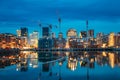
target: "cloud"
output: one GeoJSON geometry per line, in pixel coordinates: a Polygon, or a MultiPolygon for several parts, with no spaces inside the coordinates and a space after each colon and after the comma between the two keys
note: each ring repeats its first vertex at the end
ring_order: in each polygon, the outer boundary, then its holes
{"type": "Polygon", "coordinates": [[[98,20],[114,20],[112,21],[117,20],[119,20],[120,16],[120,4],[119,6],[120,1],[114,2],[116,1],[111,0],[113,1],[108,0],[110,1],[107,0],[105,1],[102,0],[97,2],[91,3],[90,2],[87,6],[84,2],[83,4],[82,3],[82,1],[79,5],[77,2],[76,5],[73,1],[73,3],[70,4],[72,5],[60,7],[60,11],[63,13],[64,17],[70,18],[72,19],[76,18],[74,19],[83,19],[98,20]],[[84,4],[85,4],[85,6],[81,6],[81,5],[82,4],[82,5],[84,4]]]}
{"type": "Polygon", "coordinates": [[[42,20],[45,21],[46,19],[46,22],[49,21],[56,19],[59,15],[60,16],[64,19],[77,20],[87,20],[85,19],[94,20],[101,20],[116,21],[120,19],[120,2],[119,0],[113,1],[115,0],[91,0],[93,1],[87,0],[68,0],[70,1],[66,0],[67,1],[63,0],[18,0],[20,1],[12,0],[0,0],[0,21],[9,22],[17,22],[26,23],[34,21],[42,20]]]}

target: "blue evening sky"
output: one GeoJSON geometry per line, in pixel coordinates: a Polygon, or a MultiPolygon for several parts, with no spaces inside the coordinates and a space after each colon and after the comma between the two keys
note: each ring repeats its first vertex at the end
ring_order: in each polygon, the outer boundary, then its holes
{"type": "MultiPolygon", "coordinates": [[[[41,31],[40,30],[38,24],[41,23],[46,23],[56,25],[58,25],[58,17],[61,17],[62,21],[62,25],[61,23],[63,34],[64,32],[64,36],[66,35],[66,31],[70,28],[75,28],[77,31],[78,32],[87,28],[85,26],[86,22],[84,21],[89,20],[89,28],[95,30],[95,33],[100,32],[108,33],[111,32],[119,32],[120,30],[120,0],[0,0],[0,33],[4,33],[7,32],[16,34],[16,29],[18,29],[21,27],[28,27],[30,33],[35,30],[41,31]]],[[[54,28],[52,32],[56,32],[56,36],[57,34],[59,29],[54,28]]]]}

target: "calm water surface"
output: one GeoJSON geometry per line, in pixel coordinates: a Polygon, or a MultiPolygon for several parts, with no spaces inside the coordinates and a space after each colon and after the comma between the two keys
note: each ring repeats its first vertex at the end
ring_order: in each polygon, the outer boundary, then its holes
{"type": "Polygon", "coordinates": [[[120,53],[118,52],[20,52],[20,54],[16,54],[10,53],[9,55],[5,56],[0,56],[0,80],[120,80],[120,53]]]}

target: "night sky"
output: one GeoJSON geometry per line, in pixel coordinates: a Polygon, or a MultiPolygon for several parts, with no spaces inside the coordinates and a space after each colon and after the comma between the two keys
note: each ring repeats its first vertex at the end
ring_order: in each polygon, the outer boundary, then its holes
{"type": "MultiPolygon", "coordinates": [[[[27,27],[29,28],[29,32],[36,30],[40,31],[38,24],[41,23],[45,23],[49,24],[58,25],[58,17],[61,17],[62,21],[62,25],[61,23],[63,34],[66,35],[66,31],[70,28],[75,28],[78,32],[87,28],[85,26],[86,22],[84,21],[89,20],[89,29],[94,29],[95,31],[95,33],[100,32],[108,33],[111,32],[119,32],[120,30],[120,0],[0,0],[0,33],[2,33],[7,32],[16,34],[16,29],[18,29],[21,27],[27,27]]],[[[53,28],[53,32],[56,32],[56,36],[57,34],[59,29],[53,28]]],[[[45,27],[45,24],[44,25],[45,27]]]]}

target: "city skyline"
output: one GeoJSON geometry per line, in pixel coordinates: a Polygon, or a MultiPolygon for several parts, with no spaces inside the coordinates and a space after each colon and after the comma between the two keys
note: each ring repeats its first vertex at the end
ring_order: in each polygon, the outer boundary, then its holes
{"type": "MultiPolygon", "coordinates": [[[[61,17],[62,22],[61,27],[62,25],[62,31],[65,37],[66,35],[65,31],[66,32],[69,28],[75,28],[77,31],[78,32],[82,30],[86,30],[86,20],[89,20],[89,29],[94,29],[95,31],[95,33],[102,32],[106,33],[113,32],[119,32],[120,22],[120,17],[119,13],[120,13],[119,5],[120,1],[106,0],[107,1],[99,0],[94,0],[90,1],[86,0],[82,1],[77,0],[75,1],[71,0],[67,1],[61,0],[48,0],[44,1],[32,0],[23,0],[19,1],[11,0],[11,2],[8,0],[2,1],[4,0],[0,1],[0,25],[1,27],[0,32],[3,33],[5,32],[16,33],[16,29],[18,29],[21,27],[28,27],[30,33],[36,30],[40,31],[39,24],[40,23],[46,23],[56,25],[58,26],[58,18],[61,17]],[[6,30],[7,29],[9,30],[6,30]]],[[[57,35],[59,31],[60,30],[59,29],[55,29],[54,27],[53,32],[56,32],[57,35]]]]}
{"type": "Polygon", "coordinates": [[[0,0],[0,80],[40,80],[97,80],[120,80],[120,22],[120,0],[0,0]]]}

